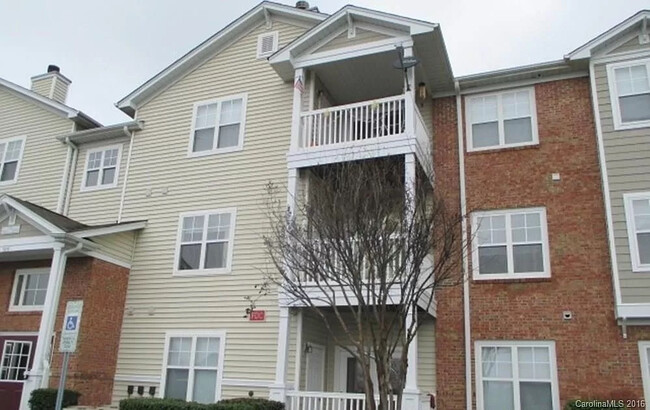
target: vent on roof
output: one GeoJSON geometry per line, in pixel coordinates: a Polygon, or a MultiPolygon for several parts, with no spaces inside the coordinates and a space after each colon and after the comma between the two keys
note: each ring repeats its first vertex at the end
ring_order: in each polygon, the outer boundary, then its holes
{"type": "Polygon", "coordinates": [[[278,48],[278,31],[273,31],[275,32],[265,33],[258,36],[257,51],[257,58],[264,58],[269,56],[275,52],[278,48]]]}
{"type": "Polygon", "coordinates": [[[296,8],[305,10],[309,9],[309,3],[306,1],[297,1],[295,6],[296,8]]]}

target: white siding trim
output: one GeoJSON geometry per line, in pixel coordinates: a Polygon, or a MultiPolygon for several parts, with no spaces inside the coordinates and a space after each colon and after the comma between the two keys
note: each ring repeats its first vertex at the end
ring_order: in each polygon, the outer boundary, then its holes
{"type": "Polygon", "coordinates": [[[623,195],[626,223],[632,268],[633,272],[650,272],[650,264],[641,264],[636,231],[636,227],[632,205],[632,201],[640,199],[650,200],[650,192],[640,192],[636,193],[627,193],[623,195]]]}
{"type": "Polygon", "coordinates": [[[87,150],[80,191],[82,192],[108,189],[117,187],[119,178],[123,144],[102,146],[87,150]],[[118,149],[117,160],[115,167],[115,176],[112,183],[102,185],[101,180],[103,176],[104,168],[104,156],[102,155],[100,170],[98,177],[97,185],[92,187],[87,187],[86,183],[88,168],[88,160],[91,153],[104,152],[112,149],[118,149]]]}
{"type": "MultiPolygon", "coordinates": [[[[517,377],[518,373],[517,350],[518,347],[545,347],[549,349],[550,368],[551,376],[553,410],[561,410],[559,399],[559,389],[556,356],[555,341],[516,341],[512,340],[506,341],[501,340],[491,341],[475,341],[475,359],[476,400],[477,410],[484,410],[483,396],[482,375],[482,347],[510,347],[514,353],[511,357],[515,357],[512,363],[515,392],[517,389],[517,377]]],[[[514,406],[515,410],[521,409],[518,397],[514,397],[514,406]]]]}
{"type": "Polygon", "coordinates": [[[640,60],[636,60],[613,63],[607,65],[606,67],[609,90],[614,128],[616,130],[626,130],[630,129],[650,127],[650,120],[637,121],[633,122],[623,123],[621,117],[618,93],[614,69],[639,65],[645,65],[649,81],[650,81],[650,59],[642,59],[640,60]]]}
{"type": "MultiPolygon", "coordinates": [[[[472,264],[473,279],[478,281],[483,280],[510,279],[539,278],[551,278],[550,251],[547,224],[546,208],[542,207],[536,208],[523,208],[496,210],[473,212],[471,216],[472,264]],[[540,272],[513,273],[501,274],[481,274],[479,271],[479,260],[477,232],[478,232],[478,218],[487,216],[506,215],[505,228],[507,247],[511,248],[513,244],[512,240],[511,225],[509,216],[514,213],[525,213],[539,213],[540,217],[541,238],[543,255],[544,271],[540,272]]],[[[509,270],[514,268],[510,249],[507,249],[508,266],[509,270]]]]}
{"type": "MultiPolygon", "coordinates": [[[[215,402],[221,400],[221,391],[223,383],[223,370],[225,359],[226,330],[173,330],[165,332],[165,341],[160,382],[159,397],[163,398],[165,393],[166,381],[170,339],[173,337],[192,337],[192,349],[190,355],[190,363],[194,362],[193,352],[195,351],[196,337],[212,337],[219,338],[219,355],[217,369],[217,384],[215,390],[215,402]]],[[[190,377],[188,381],[188,396],[194,387],[190,385],[194,377],[190,377]]]]}

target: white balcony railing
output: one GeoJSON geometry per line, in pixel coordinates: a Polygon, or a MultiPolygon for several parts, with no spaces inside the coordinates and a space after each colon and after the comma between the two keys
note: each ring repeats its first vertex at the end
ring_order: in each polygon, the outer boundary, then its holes
{"type": "Polygon", "coordinates": [[[304,149],[369,140],[403,134],[406,130],[405,95],[399,95],[386,98],[326,108],[302,113],[300,120],[300,127],[299,148],[304,149]]]}
{"type": "MultiPolygon", "coordinates": [[[[287,393],[287,406],[288,410],[365,410],[366,406],[366,398],[365,394],[359,393],[343,393],[321,392],[299,391],[291,391],[287,393]]],[[[396,400],[397,396],[393,396],[393,398],[390,409],[397,409],[396,400]]]]}
{"type": "MultiPolygon", "coordinates": [[[[329,241],[314,241],[314,250],[318,258],[332,265],[321,268],[332,275],[338,272],[343,272],[346,268],[346,262],[341,259],[341,252],[328,249],[329,245],[329,241]]],[[[373,271],[373,267],[367,255],[361,255],[361,282],[368,282],[373,271]]],[[[351,251],[352,253],[349,263],[356,263],[359,259],[359,248],[357,239],[350,239],[351,243],[342,245],[342,249],[351,251]]],[[[387,279],[393,278],[396,269],[402,261],[400,251],[397,251],[390,263],[386,268],[387,279]]],[[[301,271],[298,275],[301,282],[310,283],[314,283],[323,281],[327,279],[309,274],[301,271]]],[[[393,238],[389,238],[389,246],[396,252],[397,240],[393,238]]]]}

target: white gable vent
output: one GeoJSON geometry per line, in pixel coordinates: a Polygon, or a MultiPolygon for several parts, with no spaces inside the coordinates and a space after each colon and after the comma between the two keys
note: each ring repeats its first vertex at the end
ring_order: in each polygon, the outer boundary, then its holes
{"type": "Polygon", "coordinates": [[[258,36],[257,51],[257,57],[262,58],[267,57],[277,51],[278,47],[278,31],[262,34],[258,36]]]}

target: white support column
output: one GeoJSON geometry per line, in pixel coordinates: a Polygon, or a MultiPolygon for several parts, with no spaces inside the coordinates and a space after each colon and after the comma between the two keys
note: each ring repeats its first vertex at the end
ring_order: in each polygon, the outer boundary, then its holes
{"type": "MultiPolygon", "coordinates": [[[[415,111],[416,107],[415,96],[415,66],[407,69],[404,87],[405,99],[405,129],[408,136],[413,137],[415,136],[415,111]]],[[[413,57],[413,49],[412,45],[404,46],[404,57],[413,57]]]]}
{"type": "MultiPolygon", "coordinates": [[[[409,346],[407,355],[408,359],[408,365],[405,385],[402,398],[402,410],[419,410],[420,404],[420,392],[418,388],[418,338],[416,333],[409,346]]],[[[407,316],[405,325],[407,330],[412,327],[417,319],[417,308],[415,304],[410,308],[410,312],[407,316]]]]}
{"type": "MultiPolygon", "coordinates": [[[[404,159],[405,172],[404,177],[404,184],[405,200],[410,202],[415,200],[416,184],[416,163],[415,154],[409,153],[410,154],[405,154],[404,159]]],[[[407,213],[406,217],[410,218],[414,208],[412,203],[407,203],[407,213]]]]}
{"type": "Polygon", "coordinates": [[[28,402],[32,391],[39,388],[48,387],[50,363],[48,362],[50,354],[52,336],[54,328],[67,257],[63,244],[57,243],[54,249],[44,304],[40,324],[37,342],[33,355],[33,364],[28,373],[28,377],[23,386],[20,409],[25,410],[29,409],[28,402]]]}
{"type": "Polygon", "coordinates": [[[297,316],[296,337],[296,344],[294,376],[294,390],[300,390],[300,378],[302,363],[302,357],[303,345],[302,341],[303,325],[303,310],[299,309],[297,316]]]}
{"type": "Polygon", "coordinates": [[[269,399],[285,403],[287,387],[286,381],[289,344],[290,331],[289,320],[289,309],[285,307],[281,307],[279,313],[280,317],[279,319],[278,342],[277,351],[276,372],[274,384],[270,388],[269,399]]]}
{"type": "Polygon", "coordinates": [[[302,83],[302,90],[306,89],[306,85],[305,70],[301,68],[300,69],[296,69],[294,74],[293,103],[291,137],[290,150],[293,151],[300,147],[299,138],[300,140],[300,116],[302,108],[302,93],[297,85],[299,81],[302,83]]]}

